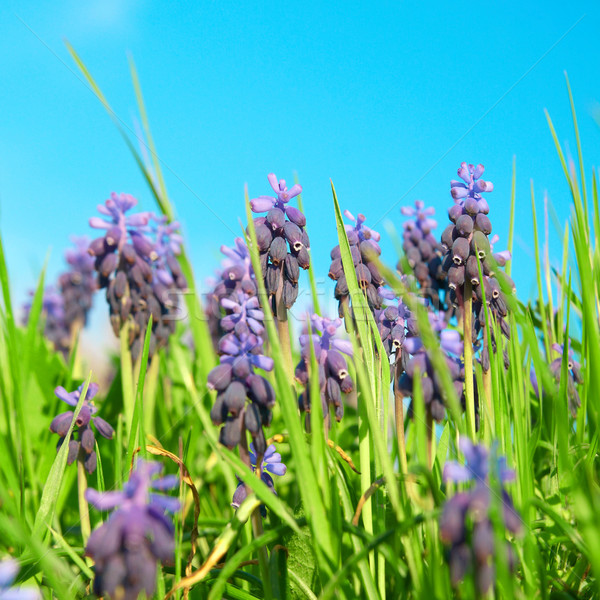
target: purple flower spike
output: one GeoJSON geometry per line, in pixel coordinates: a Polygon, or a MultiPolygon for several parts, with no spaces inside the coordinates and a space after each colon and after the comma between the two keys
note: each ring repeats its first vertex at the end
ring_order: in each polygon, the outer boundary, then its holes
{"type": "MultiPolygon", "coordinates": [[[[355,224],[351,225],[346,223],[345,227],[358,282],[360,286],[364,291],[369,307],[373,312],[381,307],[382,299],[377,289],[385,283],[377,265],[377,259],[381,254],[381,249],[378,243],[381,234],[363,224],[367,218],[361,213],[356,217],[346,209],[343,214],[355,224]]],[[[349,289],[341,258],[341,251],[339,245],[332,249],[330,255],[332,260],[329,272],[329,277],[336,282],[334,293],[335,297],[338,302],[338,313],[340,317],[344,317],[344,307],[349,301],[349,289]]]]}
{"type": "Polygon", "coordinates": [[[106,230],[106,234],[90,242],[88,253],[95,258],[94,266],[98,274],[98,287],[106,289],[106,297],[109,305],[111,325],[117,338],[125,325],[129,325],[129,347],[134,361],[141,354],[145,332],[151,315],[153,322],[148,356],[153,357],[156,350],[167,345],[170,336],[175,330],[177,305],[181,292],[187,288],[187,281],[176,258],[181,251],[182,238],[178,231],[179,226],[177,222],[167,223],[167,218],[148,212],[125,214],[137,204],[137,199],[125,194],[118,195],[113,193],[104,205],[99,205],[98,210],[104,218],[91,218],[90,226],[106,230]]]}
{"type": "MultiPolygon", "coordinates": [[[[495,353],[497,346],[495,328],[490,326],[491,340],[487,340],[486,313],[491,314],[491,319],[498,325],[504,337],[510,338],[510,327],[507,321],[508,307],[504,289],[514,287],[512,279],[500,270],[511,257],[510,251],[494,252],[493,247],[499,237],[492,235],[492,223],[488,215],[490,207],[481,194],[493,191],[493,184],[481,179],[484,169],[482,165],[475,166],[463,162],[458,170],[459,180],[451,180],[451,193],[455,204],[447,211],[451,222],[442,233],[441,244],[444,254],[441,267],[447,278],[448,298],[453,307],[464,312],[466,290],[471,294],[473,317],[472,342],[481,347],[480,360],[484,373],[490,370],[489,343],[495,353]],[[482,333],[483,343],[479,344],[478,338],[482,333]]],[[[504,351],[504,363],[508,368],[508,353],[504,351]]]]}
{"type": "Polygon", "coordinates": [[[19,570],[19,565],[17,561],[11,558],[0,561],[0,600],[41,600],[42,596],[38,589],[23,587],[11,587],[16,577],[19,570]]]}
{"type": "Polygon", "coordinates": [[[159,562],[172,560],[175,546],[173,523],[164,511],[179,511],[179,500],[152,491],[170,489],[178,485],[178,478],[173,476],[159,477],[162,471],[162,464],[139,459],[122,491],[101,493],[89,488],[86,492],[86,499],[99,510],[113,510],[108,520],[91,533],[85,553],[96,562],[95,570],[94,591],[99,597],[106,594],[114,598],[135,599],[143,592],[150,598],[155,591],[157,567],[159,562]]]}
{"type": "Polygon", "coordinates": [[[295,370],[296,380],[305,386],[303,391],[299,398],[299,406],[301,411],[306,412],[305,425],[310,432],[310,408],[313,400],[310,395],[310,380],[309,371],[311,362],[310,357],[311,339],[313,345],[318,367],[320,398],[313,401],[321,401],[324,418],[329,422],[330,409],[333,409],[336,420],[340,421],[344,413],[343,397],[354,389],[354,385],[348,370],[348,365],[346,359],[343,355],[352,356],[352,344],[347,340],[342,340],[334,336],[342,323],[341,319],[330,320],[315,314],[310,317],[312,332],[311,336],[304,332],[300,337],[301,351],[301,359],[295,370]]]}
{"type": "MultiPolygon", "coordinates": [[[[448,552],[452,582],[456,586],[470,569],[474,571],[479,592],[484,595],[493,584],[493,562],[495,558],[496,548],[492,524],[488,513],[492,501],[489,483],[489,472],[492,467],[501,486],[502,514],[505,530],[517,535],[522,529],[521,520],[515,509],[510,496],[502,484],[515,479],[514,471],[506,467],[506,458],[497,455],[495,445],[492,450],[492,461],[487,449],[482,446],[476,446],[466,438],[460,438],[459,445],[467,461],[467,466],[450,461],[444,465],[444,481],[453,481],[457,483],[474,482],[474,486],[468,491],[458,493],[446,502],[440,519],[440,535],[443,542],[450,547],[448,552]]],[[[507,541],[505,548],[510,566],[515,563],[514,550],[507,541]]]]}
{"type": "MultiPolygon", "coordinates": [[[[401,212],[404,216],[413,217],[403,223],[403,248],[405,259],[416,279],[421,294],[440,310],[446,310],[447,275],[442,268],[442,261],[443,249],[433,233],[437,226],[437,222],[430,217],[436,212],[432,207],[425,207],[424,201],[416,200],[414,206],[406,206],[401,208],[401,212]]],[[[402,273],[406,271],[405,261],[400,260],[397,266],[398,270],[402,273]]]]}
{"type": "MultiPolygon", "coordinates": [[[[95,437],[91,425],[93,424],[97,432],[108,440],[114,436],[114,430],[110,424],[96,415],[98,410],[93,401],[98,391],[99,387],[97,383],[90,383],[87,391],[86,396],[75,424],[77,437],[68,441],[69,449],[67,463],[71,464],[76,460],[80,460],[88,472],[92,473],[96,468],[95,437]]],[[[65,441],[65,437],[72,422],[74,413],[69,411],[58,415],[51,421],[50,430],[60,436],[57,451],[65,441]]],[[[67,392],[64,387],[58,386],[55,390],[56,396],[71,407],[75,407],[78,403],[85,384],[81,384],[74,392],[67,392]]]]}
{"type": "MultiPolygon", "coordinates": [[[[281,455],[276,452],[276,445],[270,444],[264,453],[260,467],[261,478],[266,485],[276,494],[274,486],[274,482],[270,474],[281,476],[285,475],[287,469],[286,465],[282,463],[281,455]]],[[[237,510],[247,496],[246,486],[240,480],[233,496],[231,505],[237,510]]],[[[257,458],[254,446],[251,442],[250,447],[250,459],[252,470],[256,473],[256,464],[257,458]]],[[[267,514],[264,506],[261,506],[261,513],[264,518],[267,514]]]]}
{"type": "Polygon", "coordinates": [[[302,189],[298,183],[288,190],[284,180],[277,181],[275,174],[269,174],[268,179],[277,197],[261,196],[250,201],[253,212],[267,212],[266,216],[254,218],[254,224],[265,287],[271,299],[273,312],[291,308],[297,299],[298,289],[299,269],[308,269],[310,264],[309,239],[305,230],[306,220],[301,211],[287,204],[293,198],[301,193],[302,189]]]}

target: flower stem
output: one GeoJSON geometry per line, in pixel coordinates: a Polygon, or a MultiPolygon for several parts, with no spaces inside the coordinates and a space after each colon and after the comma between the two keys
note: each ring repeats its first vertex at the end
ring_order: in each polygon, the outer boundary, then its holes
{"type": "Polygon", "coordinates": [[[399,460],[401,471],[401,475],[406,476],[408,471],[407,462],[404,423],[404,412],[403,397],[399,389],[399,380],[402,373],[402,369],[400,357],[397,357],[395,365],[394,391],[395,405],[395,420],[397,439],[399,460]]]}
{"type": "Polygon", "coordinates": [[[473,377],[473,358],[472,335],[472,285],[470,280],[466,277],[464,287],[463,310],[463,330],[464,352],[465,384],[467,430],[472,440],[476,440],[475,419],[475,407],[473,377]]]}
{"type": "MultiPolygon", "coordinates": [[[[271,582],[269,570],[269,559],[266,547],[262,545],[258,550],[259,567],[263,584],[264,600],[271,600],[272,596],[271,582]]],[[[239,451],[241,460],[252,470],[252,467],[248,448],[245,425],[242,425],[241,440],[240,438],[239,451]]],[[[262,519],[260,512],[260,506],[253,511],[251,518],[253,534],[255,539],[259,537],[263,534],[262,519]]],[[[257,465],[256,474],[260,478],[260,468],[262,468],[262,456],[257,456],[257,465]]],[[[253,493],[247,485],[246,490],[247,494],[253,493]]]]}
{"type": "Polygon", "coordinates": [[[85,547],[91,532],[91,529],[89,513],[89,507],[85,495],[87,488],[87,477],[83,463],[81,460],[77,460],[78,492],[79,509],[81,530],[82,533],[83,545],[85,547]]]}
{"type": "Polygon", "coordinates": [[[280,342],[285,368],[290,381],[293,379],[293,372],[291,348],[287,309],[285,305],[283,294],[283,284],[284,280],[283,271],[283,265],[282,263],[278,289],[275,295],[275,316],[277,324],[278,335],[280,342]]]}
{"type": "Polygon", "coordinates": [[[125,427],[126,435],[129,436],[132,424],[134,405],[134,392],[132,359],[129,347],[129,324],[125,323],[120,331],[120,346],[121,368],[121,376],[123,404],[125,419],[125,427]]]}

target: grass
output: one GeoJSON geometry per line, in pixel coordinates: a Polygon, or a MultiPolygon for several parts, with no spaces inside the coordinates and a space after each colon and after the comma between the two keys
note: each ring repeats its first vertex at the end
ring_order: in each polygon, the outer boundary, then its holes
{"type": "MultiPolygon", "coordinates": [[[[277,496],[245,465],[236,452],[222,447],[209,415],[215,394],[206,387],[206,375],[217,362],[205,319],[199,318],[179,325],[169,344],[148,364],[148,334],[139,365],[134,365],[124,342],[112,386],[100,391],[102,416],[117,427],[114,441],[97,440],[98,470],[85,484],[101,490],[120,489],[137,452],[164,462],[167,472],[185,475],[179,494],[184,509],[176,518],[175,562],[160,569],[157,597],[315,599],[478,598],[472,572],[456,587],[452,587],[447,552],[439,537],[439,518],[445,501],[461,488],[441,481],[446,461],[462,459],[457,444],[458,435],[468,435],[488,446],[494,443],[516,471],[516,480],[508,488],[522,521],[522,536],[506,536],[497,502],[491,509],[497,550],[509,539],[517,558],[513,572],[498,550],[494,585],[485,598],[592,598],[600,596],[600,497],[598,457],[600,405],[600,249],[597,242],[600,220],[596,172],[587,182],[572,93],[568,87],[578,152],[577,165],[566,160],[549,115],[548,121],[572,201],[572,218],[564,233],[560,270],[552,268],[538,238],[538,209],[532,183],[537,297],[527,305],[510,295],[510,340],[502,341],[511,365],[505,370],[501,353],[492,354],[487,403],[480,402],[482,427],[475,431],[471,393],[466,415],[462,410],[424,306],[411,304],[444,389],[447,416],[434,437],[428,433],[420,383],[416,377],[414,419],[399,418],[403,441],[398,444],[390,372],[375,322],[356,277],[337,195],[332,183],[332,206],[355,319],[345,319],[354,347],[353,375],[357,391],[356,405],[348,404],[343,420],[323,436],[321,407],[317,402],[310,416],[312,435],[305,432],[297,403],[299,388],[289,377],[275,320],[266,319],[268,346],[276,364],[271,377],[278,398],[269,432],[289,469],[276,483],[277,496]],[[548,368],[556,356],[552,343],[570,344],[583,368],[583,382],[578,389],[582,404],[575,419],[569,414],[567,398],[567,353],[563,354],[559,385],[548,368]],[[252,491],[237,513],[230,505],[238,476],[252,491]],[[261,502],[268,510],[259,528],[249,526],[261,502]],[[529,375],[533,368],[542,394],[535,395],[529,375]],[[183,340],[189,327],[194,341],[194,351],[183,340]]],[[[84,598],[94,572],[83,556],[85,529],[75,466],[66,466],[67,443],[56,453],[56,439],[47,429],[59,406],[52,389],[61,384],[72,390],[79,383],[74,356],[66,360],[43,339],[43,271],[38,282],[27,327],[17,324],[2,242],[0,237],[1,330],[0,335],[0,556],[12,555],[22,563],[18,582],[41,588],[44,598],[84,598]]],[[[116,124],[146,178],[159,210],[172,219],[175,215],[151,135],[140,85],[132,60],[131,71],[152,165],[146,165],[77,53],[69,46],[71,54],[116,124]]],[[[193,292],[185,295],[189,314],[204,314],[194,287],[192,266],[184,251],[179,260],[193,292]]],[[[384,266],[396,258],[384,257],[381,271],[398,294],[409,292],[393,270],[384,266]]],[[[249,248],[257,248],[247,193],[245,201],[249,248]]],[[[92,530],[108,517],[93,509],[89,515],[92,530]]],[[[513,239],[516,168],[514,164],[510,247],[513,239]]],[[[265,312],[270,311],[261,279],[259,295],[265,312]]],[[[483,386],[484,376],[475,362],[475,386],[483,386]]],[[[308,284],[316,301],[315,275],[311,268],[308,284]]],[[[491,326],[485,336],[504,340],[491,326]]],[[[252,250],[252,263],[259,270],[258,253],[252,250]]],[[[294,365],[299,361],[298,346],[292,347],[294,365]]],[[[311,355],[312,375],[316,372],[314,350],[311,355]]],[[[313,393],[319,381],[312,376],[313,393]]]]}

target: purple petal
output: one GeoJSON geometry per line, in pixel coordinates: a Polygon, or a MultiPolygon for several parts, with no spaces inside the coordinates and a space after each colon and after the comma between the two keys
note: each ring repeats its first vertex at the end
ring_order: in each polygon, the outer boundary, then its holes
{"type": "Polygon", "coordinates": [[[16,560],[10,559],[0,561],[0,592],[4,587],[8,587],[14,580],[19,570],[19,564],[16,560]]]}
{"type": "Polygon", "coordinates": [[[333,339],[331,342],[332,347],[349,356],[353,356],[353,347],[352,343],[348,340],[333,339]]]}
{"type": "Polygon", "coordinates": [[[262,369],[266,371],[272,371],[274,364],[274,362],[272,358],[261,355],[252,355],[251,360],[252,364],[258,368],[262,369]]]}
{"type": "Polygon", "coordinates": [[[112,439],[114,435],[114,429],[110,424],[100,417],[94,417],[93,421],[97,431],[104,437],[107,439],[112,439]]]}
{"type": "Polygon", "coordinates": [[[155,505],[159,506],[166,511],[171,512],[176,512],[180,507],[180,503],[178,499],[173,497],[167,496],[160,494],[150,494],[150,502],[155,505]]]}
{"type": "Polygon", "coordinates": [[[271,197],[265,196],[260,196],[260,197],[250,200],[251,210],[256,213],[261,212],[266,212],[270,210],[275,204],[275,199],[271,197]]]}
{"type": "Polygon", "coordinates": [[[110,223],[98,217],[91,217],[89,220],[89,224],[92,228],[103,229],[107,229],[112,226],[112,223],[110,223]]]}
{"type": "Polygon", "coordinates": [[[110,491],[101,493],[92,488],[88,488],[85,493],[85,497],[87,501],[99,510],[110,510],[120,505],[125,499],[125,493],[121,491],[110,491]]]}
{"type": "Polygon", "coordinates": [[[472,480],[472,471],[465,466],[453,461],[449,461],[444,465],[443,476],[443,481],[445,482],[452,481],[456,483],[466,482],[472,480]]]}
{"type": "Polygon", "coordinates": [[[280,190],[279,183],[275,174],[274,173],[270,173],[267,177],[270,184],[273,190],[278,194],[280,190]]]}
{"type": "Polygon", "coordinates": [[[71,406],[76,406],[78,402],[74,397],[74,392],[68,393],[63,386],[57,386],[54,391],[56,396],[63,401],[71,406]]]}
{"type": "Polygon", "coordinates": [[[405,340],[403,346],[410,354],[414,354],[423,347],[421,339],[417,337],[410,337],[405,340]]]}
{"type": "Polygon", "coordinates": [[[131,215],[127,217],[126,222],[127,226],[132,227],[138,227],[143,226],[148,224],[149,218],[149,213],[145,212],[137,213],[131,215]]]}
{"type": "Polygon", "coordinates": [[[165,490],[172,489],[179,485],[179,477],[176,475],[167,475],[163,477],[152,481],[151,486],[154,489],[161,490],[165,490]]]}
{"type": "Polygon", "coordinates": [[[302,192],[302,188],[300,184],[296,184],[287,192],[288,200],[293,198],[300,194],[302,192]]]}
{"type": "Polygon", "coordinates": [[[267,465],[266,470],[276,475],[281,476],[285,475],[287,468],[283,463],[271,463],[267,465]]]}

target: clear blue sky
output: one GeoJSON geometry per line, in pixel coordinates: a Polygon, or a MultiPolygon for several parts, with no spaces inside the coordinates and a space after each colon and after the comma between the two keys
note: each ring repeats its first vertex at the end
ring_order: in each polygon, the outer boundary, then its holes
{"type": "MultiPolygon", "coordinates": [[[[540,206],[546,189],[562,222],[567,217],[569,197],[542,110],[548,107],[562,140],[575,148],[563,71],[567,69],[575,95],[588,170],[599,164],[600,129],[591,115],[600,97],[600,56],[597,45],[600,11],[598,2],[517,3],[391,2],[154,2],[107,0],[41,2],[4,0],[0,9],[1,88],[0,97],[0,220],[17,302],[34,283],[49,246],[53,248],[48,272],[50,280],[63,268],[62,253],[70,234],[91,233],[86,220],[113,189],[136,195],[144,208],[154,209],[151,198],[131,156],[100,104],[82,81],[61,40],[68,37],[93,74],[121,119],[133,128],[136,105],[127,65],[128,50],[136,61],[159,154],[162,159],[169,189],[186,233],[199,280],[210,274],[218,263],[218,247],[240,233],[237,217],[243,215],[243,185],[248,182],[251,196],[267,193],[267,172],[291,180],[296,170],[301,179],[316,268],[325,276],[335,235],[329,179],[334,181],[343,208],[364,213],[386,236],[380,219],[389,219],[400,227],[399,207],[418,198],[436,207],[441,225],[446,223],[445,208],[450,205],[449,183],[461,161],[482,162],[496,189],[489,199],[494,227],[506,244],[512,159],[516,154],[518,175],[515,278],[522,297],[528,297],[533,282],[529,181],[533,178],[540,206]]],[[[383,244],[389,262],[395,262],[391,243],[383,244]]]]}

